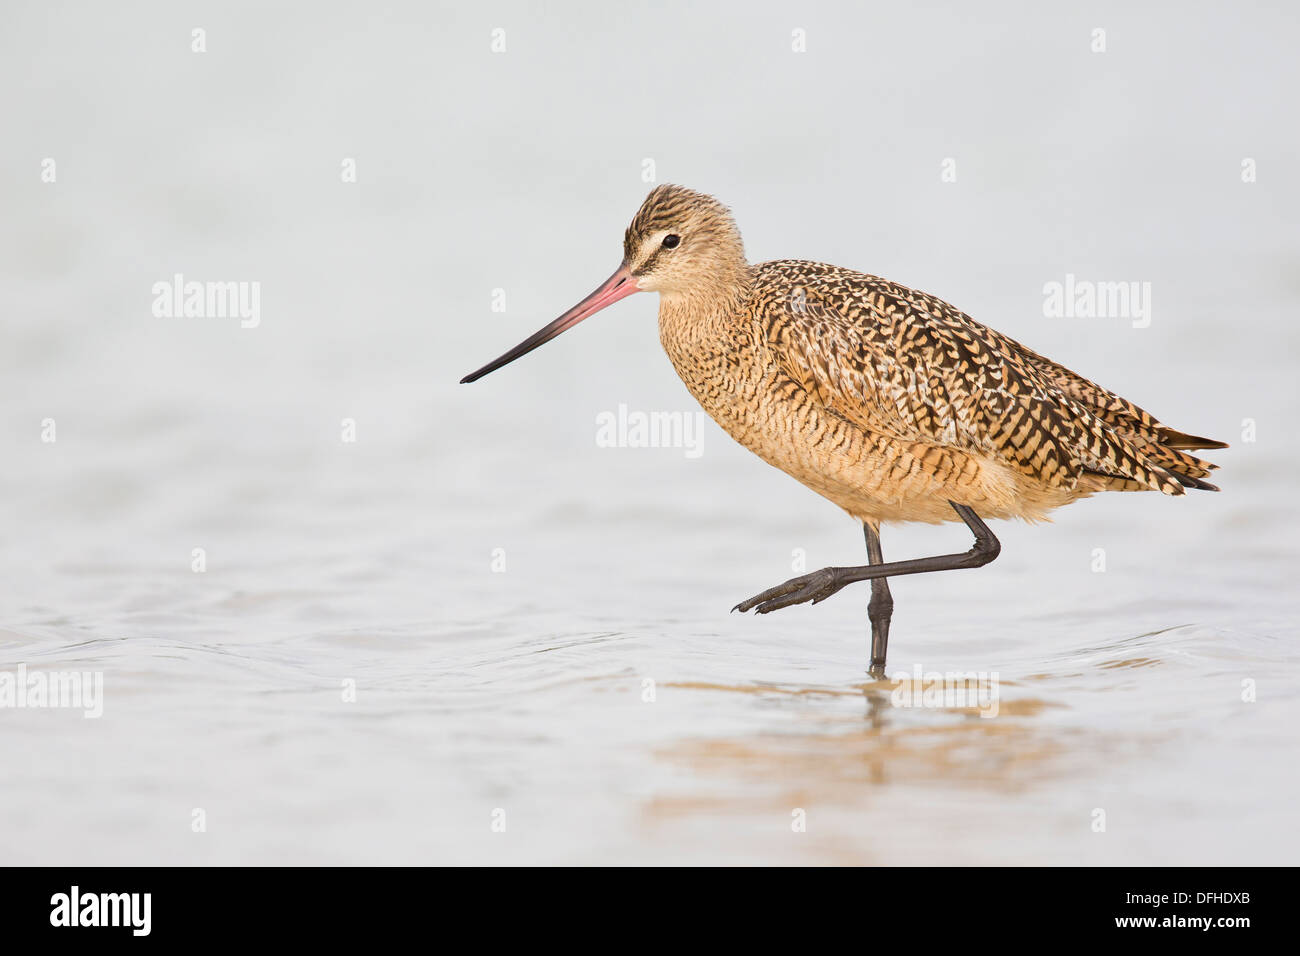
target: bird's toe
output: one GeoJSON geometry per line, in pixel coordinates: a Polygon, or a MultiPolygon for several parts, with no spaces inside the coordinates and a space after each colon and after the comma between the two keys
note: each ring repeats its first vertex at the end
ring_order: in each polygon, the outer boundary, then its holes
{"type": "Polygon", "coordinates": [[[775,607],[765,607],[774,601],[793,591],[798,587],[800,579],[793,579],[780,585],[768,589],[734,606],[733,611],[747,612],[757,607],[760,613],[765,613],[765,609],[774,611],[775,607]]]}
{"type": "Polygon", "coordinates": [[[737,605],[733,610],[745,612],[756,608],[757,613],[764,614],[787,607],[806,602],[818,603],[835,593],[841,586],[827,569],[789,580],[780,585],[769,589],[737,605]]]}
{"type": "Polygon", "coordinates": [[[786,593],[785,584],[764,591],[736,605],[732,610],[744,613],[758,607],[761,613],[764,605],[786,593]]]}

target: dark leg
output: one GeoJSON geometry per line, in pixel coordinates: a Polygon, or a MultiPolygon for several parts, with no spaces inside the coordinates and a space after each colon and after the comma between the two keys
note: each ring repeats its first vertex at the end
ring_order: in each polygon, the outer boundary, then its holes
{"type": "Polygon", "coordinates": [[[986,524],[967,506],[949,502],[975,536],[975,545],[968,552],[857,567],[828,568],[792,579],[765,591],[737,605],[733,610],[747,611],[756,608],[759,613],[766,613],[796,604],[810,601],[815,604],[831,596],[847,585],[860,581],[936,571],[980,567],[994,560],[1000,552],[1000,544],[986,524]]]}
{"type": "MultiPolygon", "coordinates": [[[[871,656],[868,674],[874,679],[884,679],[888,639],[893,607],[893,601],[887,578],[871,578],[872,596],[869,605],[869,618],[872,630],[871,656]]],[[[870,565],[876,566],[884,563],[878,531],[868,523],[863,523],[870,565]]]]}

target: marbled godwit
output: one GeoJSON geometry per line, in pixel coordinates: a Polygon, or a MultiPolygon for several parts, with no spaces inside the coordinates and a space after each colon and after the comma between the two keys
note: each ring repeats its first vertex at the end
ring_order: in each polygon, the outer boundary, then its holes
{"type": "Polygon", "coordinates": [[[870,675],[883,677],[893,604],[888,577],[985,565],[998,556],[1000,545],[983,518],[1042,519],[1050,510],[1100,491],[1153,490],[1181,496],[1186,488],[1219,490],[1204,480],[1215,466],[1184,451],[1228,446],[1170,429],[1135,405],[993,330],[941,300],[884,279],[817,262],[784,260],[748,265],[739,232],[727,208],[708,195],[665,184],[652,190],[625,233],[623,262],[615,273],[586,299],[504,355],[461,380],[469,383],[513,361],[613,302],[639,291],[658,291],[660,341],[684,383],[706,412],[739,443],[839,506],[863,525],[870,564],[858,567],[830,567],[791,579],[742,602],[732,610],[768,612],[805,602],[819,603],[853,582],[872,581],[870,675]],[[884,563],[878,530],[884,521],[946,522],[960,519],[974,533],[975,545],[964,553],[884,563]]]}

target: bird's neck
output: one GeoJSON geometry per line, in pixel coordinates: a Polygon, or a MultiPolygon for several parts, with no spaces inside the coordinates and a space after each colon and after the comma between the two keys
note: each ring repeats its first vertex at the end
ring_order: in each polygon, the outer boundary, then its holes
{"type": "Polygon", "coordinates": [[[676,348],[690,348],[697,344],[714,340],[729,329],[746,311],[753,292],[755,279],[752,268],[742,260],[737,265],[717,270],[705,281],[696,283],[688,290],[677,292],[662,292],[659,313],[660,338],[672,358],[675,344],[676,348]]]}

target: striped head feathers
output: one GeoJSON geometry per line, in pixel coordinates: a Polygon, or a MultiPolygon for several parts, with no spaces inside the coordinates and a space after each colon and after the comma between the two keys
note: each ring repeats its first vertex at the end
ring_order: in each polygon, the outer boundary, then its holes
{"type": "Polygon", "coordinates": [[[677,185],[663,184],[652,190],[629,225],[624,238],[624,261],[641,290],[657,292],[666,297],[700,294],[734,285],[748,273],[741,235],[727,207],[712,197],[677,185]]]}

